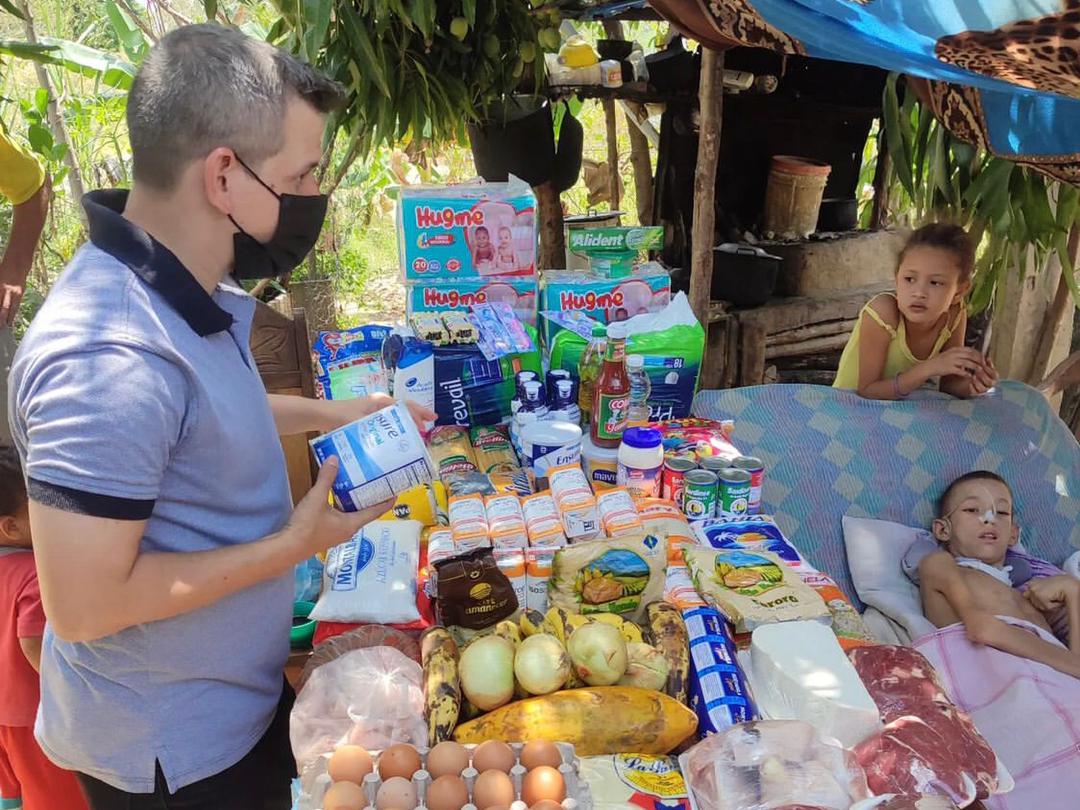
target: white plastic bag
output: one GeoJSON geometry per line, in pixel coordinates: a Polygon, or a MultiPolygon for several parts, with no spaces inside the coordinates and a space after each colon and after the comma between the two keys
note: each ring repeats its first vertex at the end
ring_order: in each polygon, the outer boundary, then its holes
{"type": "Polygon", "coordinates": [[[870,797],[865,775],[852,753],[802,721],[770,720],[739,724],[703,740],[681,756],[679,761],[697,810],[776,810],[790,805],[811,806],[820,810],[848,810],[854,803],[870,797]]]}
{"type": "Polygon", "coordinates": [[[373,647],[350,652],[316,669],[299,694],[291,714],[290,737],[293,752],[301,772],[309,764],[343,744],[356,744],[368,749],[382,749],[397,743],[408,743],[419,746],[427,745],[427,728],[424,719],[423,677],[421,666],[397,650],[387,647],[373,647]]]}
{"type": "Polygon", "coordinates": [[[328,553],[324,570],[322,593],[310,617],[317,620],[345,623],[406,624],[420,620],[420,614],[416,603],[420,540],[423,525],[417,521],[395,521],[371,522],[348,541],[332,548],[328,553]]]}

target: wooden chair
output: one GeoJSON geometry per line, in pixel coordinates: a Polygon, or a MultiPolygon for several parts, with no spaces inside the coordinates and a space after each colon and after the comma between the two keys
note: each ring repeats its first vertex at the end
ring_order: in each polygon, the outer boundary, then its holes
{"type": "MultiPolygon", "coordinates": [[[[306,317],[303,309],[293,309],[291,319],[265,303],[257,302],[253,322],[250,344],[261,377],[268,392],[309,397],[315,396],[314,370],[312,364],[306,317]]],[[[285,455],[294,503],[305,495],[314,481],[316,469],[305,435],[280,437],[285,455]]]]}

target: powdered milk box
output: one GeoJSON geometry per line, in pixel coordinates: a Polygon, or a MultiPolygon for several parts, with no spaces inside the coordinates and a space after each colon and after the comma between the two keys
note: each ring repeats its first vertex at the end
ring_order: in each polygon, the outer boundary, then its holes
{"type": "MultiPolygon", "coordinates": [[[[657,263],[646,263],[638,266],[632,275],[622,278],[609,278],[595,274],[572,271],[546,271],[541,275],[539,311],[580,311],[597,321],[604,324],[625,320],[636,315],[662,311],[671,301],[671,284],[669,272],[657,263]]],[[[545,343],[548,347],[560,327],[543,318],[543,331],[545,343]]]]}
{"type": "Polygon", "coordinates": [[[503,302],[509,304],[520,321],[535,327],[537,323],[537,280],[535,276],[523,277],[464,278],[406,282],[406,302],[408,316],[418,312],[470,311],[472,307],[478,304],[503,302]]]}
{"type": "Polygon", "coordinates": [[[406,280],[454,279],[499,276],[535,276],[537,240],[536,201],[530,186],[512,177],[509,183],[490,183],[447,186],[400,187],[397,208],[399,256],[406,280]]]}
{"type": "Polygon", "coordinates": [[[339,468],[331,489],[335,502],[342,511],[352,512],[379,504],[415,486],[430,482],[435,474],[435,469],[416,424],[404,406],[393,405],[309,441],[319,466],[334,455],[339,459],[339,468]]]}

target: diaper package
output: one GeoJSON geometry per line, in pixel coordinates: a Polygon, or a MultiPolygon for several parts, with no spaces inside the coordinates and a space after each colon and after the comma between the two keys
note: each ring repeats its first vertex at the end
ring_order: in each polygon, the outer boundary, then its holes
{"type": "Polygon", "coordinates": [[[519,320],[533,327],[537,326],[537,282],[535,277],[517,278],[462,278],[436,280],[406,281],[406,299],[407,313],[411,317],[418,313],[454,311],[468,312],[475,305],[489,303],[507,303],[519,320]]]}
{"type": "MultiPolygon", "coordinates": [[[[511,402],[516,392],[515,376],[519,371],[528,370],[541,374],[541,359],[538,351],[510,355],[487,361],[476,346],[460,345],[433,348],[433,373],[434,409],[438,415],[436,425],[495,425],[508,422],[511,416],[511,402]]],[[[528,326],[529,333],[535,339],[535,332],[528,326]]]]}
{"type": "MultiPolygon", "coordinates": [[[[627,354],[641,354],[644,358],[645,368],[651,383],[649,402],[651,420],[670,420],[688,416],[697,385],[704,348],[705,331],[695,317],[685,294],[679,292],[662,312],[631,317],[626,323],[628,331],[627,354]]],[[[573,331],[560,330],[550,345],[550,367],[565,369],[576,377],[580,358],[587,342],[573,331]]]]}
{"type": "Polygon", "coordinates": [[[536,225],[536,200],[531,188],[521,180],[512,177],[508,183],[483,183],[448,186],[416,186],[400,188],[397,207],[399,254],[406,280],[418,280],[504,276],[534,276],[536,269],[537,230],[536,225]]]}
{"type": "MultiPolygon", "coordinates": [[[[662,311],[671,301],[671,283],[668,271],[656,263],[647,263],[637,267],[631,275],[619,278],[611,278],[595,273],[584,273],[573,271],[547,271],[542,274],[540,282],[540,311],[580,311],[602,324],[626,320],[636,315],[662,311]]],[[[556,324],[546,318],[543,331],[546,344],[550,346],[556,333],[563,330],[556,324]]]]}
{"type": "Polygon", "coordinates": [[[319,332],[312,346],[312,356],[316,374],[315,384],[317,397],[329,400],[356,398],[389,391],[386,371],[381,360],[382,346],[391,331],[389,327],[379,326],[364,326],[346,330],[319,332]]]}

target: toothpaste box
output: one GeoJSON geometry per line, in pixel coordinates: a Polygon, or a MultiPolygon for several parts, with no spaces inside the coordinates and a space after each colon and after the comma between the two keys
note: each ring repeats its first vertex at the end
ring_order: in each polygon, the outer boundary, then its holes
{"type": "Polygon", "coordinates": [[[504,302],[510,305],[519,320],[533,327],[537,326],[537,281],[535,277],[521,278],[464,278],[435,281],[419,281],[407,282],[406,310],[410,318],[414,313],[431,312],[458,311],[467,312],[477,304],[504,302]]]}
{"type": "MultiPolygon", "coordinates": [[[[637,267],[632,275],[622,278],[608,278],[597,274],[572,271],[548,271],[541,274],[539,310],[544,311],[579,311],[603,324],[622,321],[639,314],[659,312],[667,307],[671,299],[671,284],[669,272],[657,263],[646,263],[637,267]]],[[[545,343],[550,346],[554,336],[561,328],[545,318],[543,328],[545,343]]]]}
{"type": "Polygon", "coordinates": [[[320,467],[330,457],[337,456],[340,464],[332,489],[335,502],[342,511],[351,512],[379,504],[413,487],[430,482],[434,477],[435,469],[418,430],[406,408],[400,405],[393,405],[310,441],[310,445],[320,467]]]}
{"type": "Polygon", "coordinates": [[[399,256],[406,280],[418,280],[504,276],[534,276],[536,272],[537,232],[535,196],[527,183],[514,179],[510,182],[459,185],[402,187],[399,191],[397,210],[399,256]]]}

